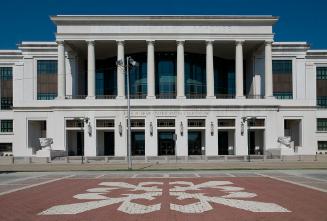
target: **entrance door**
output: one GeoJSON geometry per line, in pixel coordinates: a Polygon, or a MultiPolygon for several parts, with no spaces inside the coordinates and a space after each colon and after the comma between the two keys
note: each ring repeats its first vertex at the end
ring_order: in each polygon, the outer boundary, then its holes
{"type": "Polygon", "coordinates": [[[226,155],[230,154],[228,152],[228,131],[219,131],[218,134],[218,154],[221,155],[226,155]]]}
{"type": "Polygon", "coordinates": [[[114,148],[115,144],[114,139],[114,132],[106,132],[108,131],[104,132],[104,155],[107,156],[113,156],[114,154],[114,148]]]}
{"type": "Polygon", "coordinates": [[[80,131],[78,131],[76,132],[77,146],[77,156],[84,156],[84,132],[80,131]]]}
{"type": "Polygon", "coordinates": [[[132,155],[135,156],[144,156],[145,154],[145,135],[144,131],[132,131],[131,134],[131,143],[132,155]]]}
{"type": "Polygon", "coordinates": [[[175,155],[175,149],[174,132],[169,131],[171,132],[158,132],[158,155],[175,155]]]}
{"type": "Polygon", "coordinates": [[[202,143],[202,135],[201,131],[189,131],[188,134],[188,155],[202,155],[202,149],[201,151],[202,143]]]}
{"type": "Polygon", "coordinates": [[[248,154],[253,155],[255,154],[255,131],[249,131],[248,134],[248,154]]]}

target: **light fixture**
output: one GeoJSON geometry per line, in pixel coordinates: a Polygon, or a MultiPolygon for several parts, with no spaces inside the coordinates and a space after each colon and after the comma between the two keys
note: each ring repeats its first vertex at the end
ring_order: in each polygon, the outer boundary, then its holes
{"type": "Polygon", "coordinates": [[[153,136],[153,125],[151,121],[150,124],[150,136],[153,136]]]}
{"type": "Polygon", "coordinates": [[[180,125],[180,132],[181,136],[183,136],[184,126],[183,127],[183,122],[181,120],[180,125]]]}
{"type": "Polygon", "coordinates": [[[243,137],[244,133],[244,122],[242,120],[241,125],[241,134],[243,137]]]}
{"type": "Polygon", "coordinates": [[[121,58],[120,60],[117,60],[116,63],[117,66],[124,66],[124,62],[121,58]]]}
{"type": "Polygon", "coordinates": [[[92,128],[90,123],[88,123],[87,128],[87,130],[90,137],[92,134],[92,128]]]}
{"type": "Polygon", "coordinates": [[[118,126],[118,128],[120,136],[122,136],[122,126],[121,121],[118,126]]]}
{"type": "Polygon", "coordinates": [[[212,121],[210,125],[211,136],[215,135],[214,134],[214,125],[212,121]]]}
{"type": "Polygon", "coordinates": [[[129,59],[128,60],[130,65],[134,66],[138,66],[140,64],[133,59],[134,58],[129,57],[129,59]]]}

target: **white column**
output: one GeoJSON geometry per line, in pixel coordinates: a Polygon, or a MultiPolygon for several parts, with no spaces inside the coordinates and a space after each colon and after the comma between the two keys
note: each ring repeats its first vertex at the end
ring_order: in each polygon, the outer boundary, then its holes
{"type": "Polygon", "coordinates": [[[147,98],[155,98],[155,64],[154,45],[154,41],[147,41],[147,98]]]}
{"type": "MultiPolygon", "coordinates": [[[[125,77],[124,68],[122,67],[117,66],[117,98],[124,99],[125,97],[125,77]]],[[[123,66],[125,61],[124,56],[124,41],[117,41],[117,60],[122,60],[123,66]]]]}
{"type": "Polygon", "coordinates": [[[266,41],[265,44],[265,98],[273,98],[273,84],[272,67],[272,51],[271,47],[272,43],[271,41],[266,41]]]}
{"type": "Polygon", "coordinates": [[[236,82],[236,98],[244,98],[243,89],[243,41],[238,41],[240,40],[236,41],[235,61],[236,82]]]}
{"type": "Polygon", "coordinates": [[[211,41],[207,41],[206,50],[206,74],[207,94],[207,98],[215,98],[214,91],[214,73],[213,54],[213,42],[211,41]]]}
{"type": "Polygon", "coordinates": [[[184,79],[184,41],[177,41],[177,98],[185,98],[185,94],[184,79]]]}
{"type": "Polygon", "coordinates": [[[58,98],[60,99],[64,99],[66,95],[66,79],[65,60],[65,52],[64,41],[59,41],[57,42],[58,46],[58,85],[57,83],[58,89],[57,87],[58,93],[58,98]]]}
{"type": "Polygon", "coordinates": [[[94,41],[87,41],[88,47],[88,67],[87,72],[88,78],[87,76],[88,82],[88,98],[95,98],[95,54],[94,41]]]}

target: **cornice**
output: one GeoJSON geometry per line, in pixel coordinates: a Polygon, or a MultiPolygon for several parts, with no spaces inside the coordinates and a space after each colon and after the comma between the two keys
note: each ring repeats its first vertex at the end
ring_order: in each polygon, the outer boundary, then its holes
{"type": "Polygon", "coordinates": [[[55,16],[50,16],[50,19],[57,25],[62,25],[81,24],[85,25],[92,24],[111,24],[115,25],[128,24],[130,25],[142,23],[151,24],[165,24],[169,23],[179,25],[184,25],[188,24],[192,25],[199,24],[213,24],[246,25],[252,24],[253,25],[265,25],[272,26],[278,21],[278,17],[269,15],[242,16],[240,15],[194,15],[190,16],[186,15],[124,15],[59,15],[55,16]]]}

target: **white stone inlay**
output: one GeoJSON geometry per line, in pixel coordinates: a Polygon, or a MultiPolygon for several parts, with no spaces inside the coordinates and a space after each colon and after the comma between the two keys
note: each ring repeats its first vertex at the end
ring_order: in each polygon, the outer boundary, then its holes
{"type": "MultiPolygon", "coordinates": [[[[115,204],[120,204],[117,210],[129,214],[143,214],[161,210],[161,203],[149,205],[145,205],[133,202],[135,200],[142,199],[151,201],[162,195],[162,188],[163,182],[141,182],[136,185],[123,182],[103,182],[99,184],[101,187],[87,189],[85,193],[74,195],[73,198],[81,200],[90,200],[85,202],[54,206],[38,214],[41,215],[50,215],[77,214],[115,204]],[[111,197],[110,194],[114,190],[127,190],[118,197],[111,197]],[[143,193],[132,193],[136,191],[143,191],[143,193]]],[[[168,183],[173,186],[169,190],[169,195],[176,197],[177,200],[194,199],[198,202],[184,205],[170,203],[170,209],[177,212],[193,214],[213,210],[212,204],[219,204],[252,212],[291,212],[285,208],[274,203],[269,203],[256,201],[246,200],[257,196],[257,194],[243,191],[245,188],[233,186],[233,183],[229,181],[210,181],[197,184],[187,181],[178,181],[168,183]],[[205,189],[212,189],[216,193],[220,192],[219,196],[208,196],[202,192],[205,189]]]]}
{"type": "Polygon", "coordinates": [[[170,196],[176,196],[178,200],[191,199],[196,199],[200,201],[195,203],[184,205],[180,205],[171,203],[169,209],[184,213],[202,213],[213,209],[210,203],[214,203],[232,207],[253,212],[290,212],[290,211],[274,203],[269,203],[254,201],[235,199],[233,198],[252,198],[258,195],[254,193],[245,192],[241,192],[244,188],[232,186],[227,186],[234,183],[227,181],[210,181],[195,185],[191,182],[178,181],[169,183],[176,186],[170,189],[170,196]],[[205,189],[209,189],[207,188],[219,189],[224,195],[220,197],[213,197],[207,196],[203,193],[188,193],[185,191],[191,191],[205,189]]]}

